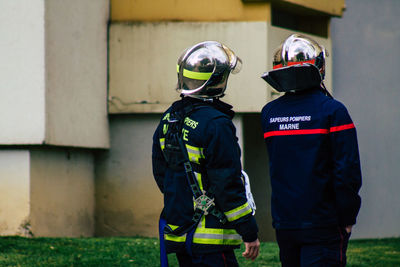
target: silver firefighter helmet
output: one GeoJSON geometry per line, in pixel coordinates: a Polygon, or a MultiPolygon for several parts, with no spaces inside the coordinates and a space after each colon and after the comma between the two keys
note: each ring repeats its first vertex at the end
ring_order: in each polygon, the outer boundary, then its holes
{"type": "Polygon", "coordinates": [[[230,73],[236,74],[240,71],[242,63],[241,59],[228,47],[216,41],[206,41],[197,44],[185,50],[179,58],[178,60],[177,67],[178,81],[176,90],[185,96],[190,96],[200,98],[217,98],[223,96],[227,85],[228,78],[230,73]]]}
{"type": "Polygon", "coordinates": [[[278,48],[274,54],[273,65],[273,69],[277,69],[297,65],[302,65],[307,64],[314,65],[319,71],[323,80],[325,76],[325,59],[328,55],[328,54],[325,48],[312,39],[303,35],[299,34],[291,34],[278,48]]]}

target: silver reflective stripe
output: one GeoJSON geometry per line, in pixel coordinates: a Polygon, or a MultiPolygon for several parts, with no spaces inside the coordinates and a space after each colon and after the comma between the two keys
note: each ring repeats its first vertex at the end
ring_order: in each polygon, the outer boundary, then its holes
{"type": "Polygon", "coordinates": [[[160,146],[162,150],[164,149],[165,145],[165,138],[161,138],[159,139],[160,141],[160,146]]]}
{"type": "Polygon", "coordinates": [[[225,240],[241,240],[241,236],[238,234],[215,234],[199,233],[195,233],[194,236],[194,238],[210,239],[225,240]]]}
{"type": "Polygon", "coordinates": [[[250,209],[251,211],[251,209],[250,205],[246,205],[245,207],[233,213],[229,214],[225,213],[226,216],[229,221],[231,221],[237,219],[241,217],[240,215],[247,212],[247,214],[250,209]]]}
{"type": "Polygon", "coordinates": [[[196,149],[190,148],[187,144],[186,147],[189,153],[191,153],[199,156],[199,157],[201,156],[201,152],[200,149],[196,149]]]}

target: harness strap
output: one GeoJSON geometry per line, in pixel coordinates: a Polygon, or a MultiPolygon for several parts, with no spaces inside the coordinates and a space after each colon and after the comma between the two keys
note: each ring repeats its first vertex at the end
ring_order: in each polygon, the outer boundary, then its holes
{"type": "MultiPolygon", "coordinates": [[[[191,236],[192,237],[195,230],[203,215],[211,214],[219,219],[221,223],[225,224],[227,221],[226,216],[215,206],[214,199],[209,197],[206,192],[201,190],[193,170],[193,167],[189,159],[188,152],[184,143],[180,136],[176,136],[184,159],[183,164],[187,180],[192,192],[195,204],[195,208],[193,216],[191,222],[185,224],[173,230],[167,225],[165,227],[165,232],[169,234],[180,236],[191,231],[192,230],[193,232],[191,236]]],[[[178,121],[173,122],[180,122],[179,129],[183,127],[184,118],[188,116],[192,113],[197,109],[203,105],[201,103],[196,105],[190,105],[183,108],[183,113],[179,114],[178,121]]],[[[180,134],[182,132],[178,130],[176,134],[180,134]]],[[[193,238],[189,238],[191,243],[193,238]]],[[[187,234],[187,241],[189,236],[187,234]]]]}

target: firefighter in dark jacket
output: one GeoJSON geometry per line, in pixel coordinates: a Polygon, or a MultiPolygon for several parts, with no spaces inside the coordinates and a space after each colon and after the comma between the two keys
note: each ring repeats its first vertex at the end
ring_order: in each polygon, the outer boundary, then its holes
{"type": "Polygon", "coordinates": [[[361,185],[361,175],[358,146],[355,127],[345,106],[331,96],[324,86],[325,62],[326,51],[321,45],[309,38],[298,34],[293,34],[284,41],[275,53],[272,71],[266,73],[262,76],[273,88],[286,94],[265,105],[262,111],[262,125],[269,156],[269,163],[272,192],[272,208],[273,226],[276,230],[276,236],[280,251],[281,266],[345,266],[347,245],[350,234],[360,208],[361,199],[358,193],[361,185]]]}
{"type": "Polygon", "coordinates": [[[226,46],[214,41],[205,41],[185,50],[179,59],[177,67],[178,81],[177,89],[181,94],[181,99],[175,102],[164,114],[154,134],[152,155],[153,173],[158,186],[164,196],[164,208],[161,215],[160,226],[161,251],[166,248],[166,253],[176,253],[180,266],[238,266],[233,249],[238,248],[243,240],[245,244],[244,257],[254,260],[259,253],[258,228],[245,194],[245,189],[241,176],[240,150],[232,121],[234,114],[231,106],[219,100],[224,94],[229,74],[239,72],[242,61],[226,46]]]}

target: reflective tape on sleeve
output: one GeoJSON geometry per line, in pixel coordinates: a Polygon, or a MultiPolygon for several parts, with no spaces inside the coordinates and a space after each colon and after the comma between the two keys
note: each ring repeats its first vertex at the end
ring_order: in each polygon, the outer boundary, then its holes
{"type": "Polygon", "coordinates": [[[198,147],[193,146],[186,144],[187,152],[188,152],[188,156],[190,161],[198,164],[200,163],[200,159],[203,158],[204,158],[203,149],[198,147]]]}
{"type": "Polygon", "coordinates": [[[159,139],[160,143],[160,146],[163,151],[165,147],[165,138],[161,138],[159,139]]]}
{"type": "Polygon", "coordinates": [[[252,212],[252,210],[249,204],[246,201],[246,203],[236,208],[224,213],[228,220],[229,221],[231,222],[236,220],[252,212]]]}

